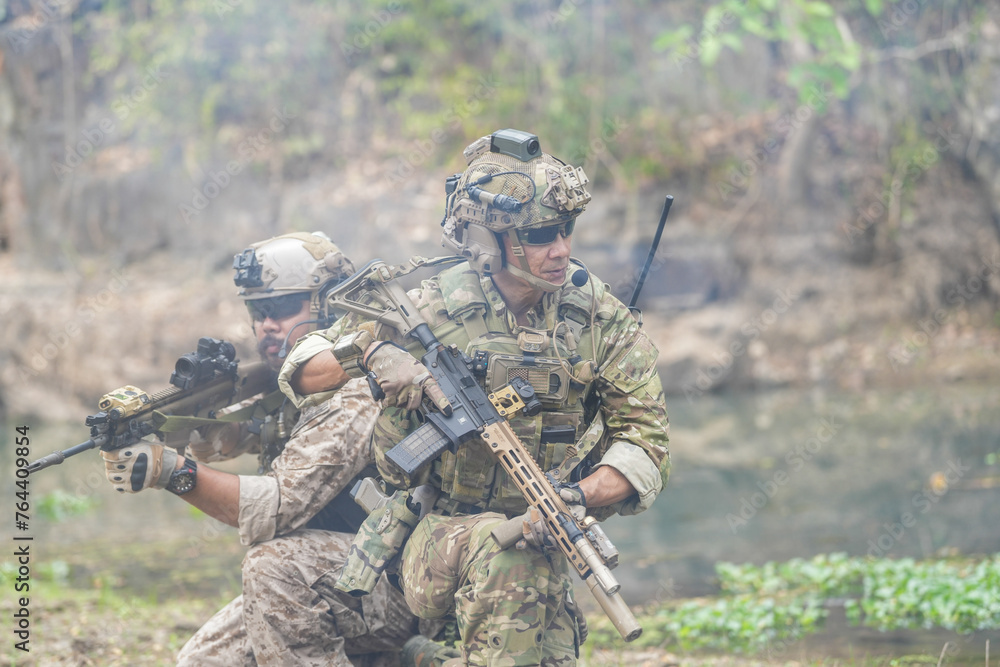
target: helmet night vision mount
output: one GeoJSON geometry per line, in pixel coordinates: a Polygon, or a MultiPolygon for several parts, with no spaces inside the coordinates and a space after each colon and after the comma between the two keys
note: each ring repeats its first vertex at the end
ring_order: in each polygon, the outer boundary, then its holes
{"type": "Polygon", "coordinates": [[[496,153],[502,153],[526,162],[541,155],[540,143],[536,135],[511,129],[497,131],[490,136],[490,151],[496,153]]]}

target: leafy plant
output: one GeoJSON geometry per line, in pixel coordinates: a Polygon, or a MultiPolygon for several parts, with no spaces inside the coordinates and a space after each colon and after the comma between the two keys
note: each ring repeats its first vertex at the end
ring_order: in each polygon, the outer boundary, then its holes
{"type": "Polygon", "coordinates": [[[36,508],[40,516],[55,522],[60,522],[72,517],[84,514],[97,506],[97,501],[92,497],[73,494],[58,489],[50,493],[45,494],[37,501],[36,508]]]}
{"type": "MultiPolygon", "coordinates": [[[[836,553],[808,559],[794,559],[783,563],[769,562],[761,566],[720,563],[715,566],[722,594],[719,598],[670,602],[648,611],[639,619],[645,632],[634,644],[640,646],[673,646],[680,650],[709,649],[742,652],[760,652],[779,642],[793,641],[821,628],[829,606],[843,603],[849,621],[882,630],[937,627],[962,633],[1000,628],[1000,555],[983,561],[928,561],[850,558],[846,554],[836,553]]],[[[597,643],[624,646],[606,619],[594,619],[592,635],[597,643]]]]}

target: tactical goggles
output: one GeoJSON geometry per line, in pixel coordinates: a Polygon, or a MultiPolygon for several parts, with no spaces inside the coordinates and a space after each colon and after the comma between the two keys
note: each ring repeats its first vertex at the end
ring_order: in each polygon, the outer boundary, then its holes
{"type": "Polygon", "coordinates": [[[252,320],[261,322],[268,318],[276,321],[287,318],[300,312],[303,302],[309,300],[309,294],[296,293],[276,297],[245,301],[252,320]]]}
{"type": "Polygon", "coordinates": [[[547,245],[553,243],[559,234],[568,239],[572,234],[575,224],[575,219],[556,225],[518,230],[516,231],[519,242],[523,245],[536,246],[547,245]]]}

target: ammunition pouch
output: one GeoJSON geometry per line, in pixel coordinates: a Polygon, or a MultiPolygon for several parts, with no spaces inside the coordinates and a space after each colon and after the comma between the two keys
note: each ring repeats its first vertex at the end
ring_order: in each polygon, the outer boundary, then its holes
{"type": "Polygon", "coordinates": [[[407,490],[395,493],[385,506],[371,512],[362,524],[349,550],[345,564],[334,588],[357,598],[371,593],[381,575],[395,560],[419,520],[419,516],[408,508],[410,494],[407,490]]]}
{"type": "Polygon", "coordinates": [[[367,371],[363,363],[363,356],[368,347],[374,340],[371,334],[365,330],[359,330],[336,341],[333,353],[344,371],[351,378],[359,378],[367,376],[367,371]]]}

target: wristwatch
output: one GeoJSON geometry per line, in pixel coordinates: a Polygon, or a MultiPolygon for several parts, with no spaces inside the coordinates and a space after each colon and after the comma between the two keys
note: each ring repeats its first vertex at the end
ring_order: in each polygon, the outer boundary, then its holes
{"type": "Polygon", "coordinates": [[[197,463],[185,457],[183,460],[182,466],[171,474],[170,480],[165,488],[169,491],[177,495],[183,495],[189,492],[195,488],[197,479],[197,463]]]}

